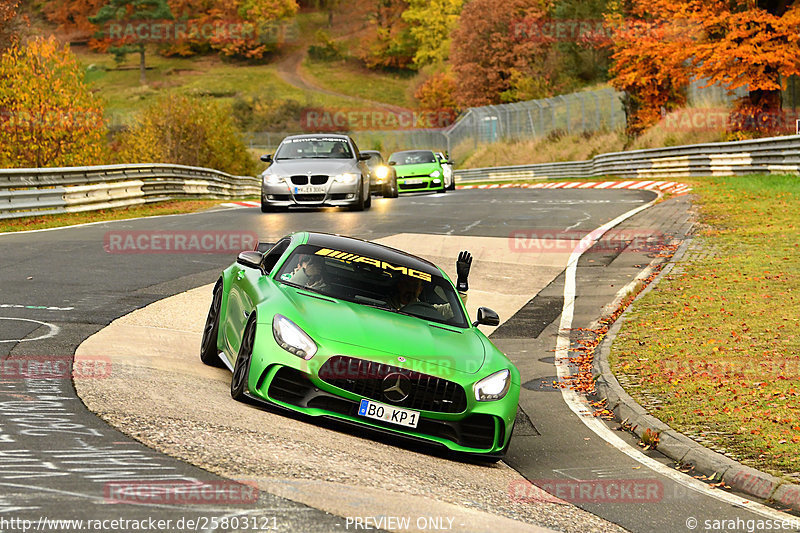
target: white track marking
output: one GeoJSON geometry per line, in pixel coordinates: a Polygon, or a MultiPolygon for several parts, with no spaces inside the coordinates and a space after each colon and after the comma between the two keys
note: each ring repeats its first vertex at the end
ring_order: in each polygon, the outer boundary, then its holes
{"type": "Polygon", "coordinates": [[[13,342],[27,342],[46,339],[57,335],[60,331],[59,327],[48,323],[37,320],[21,318],[0,317],[1,320],[32,322],[51,328],[49,332],[43,335],[34,338],[26,339],[10,339],[6,340],[0,339],[0,343],[13,342]]]}
{"type": "MultiPolygon", "coordinates": [[[[645,455],[639,450],[629,445],[599,419],[593,415],[593,409],[585,398],[572,389],[562,387],[561,391],[564,401],[589,429],[616,449],[652,470],[689,489],[735,506],[749,510],[768,519],[785,521],[798,520],[794,516],[780,512],[752,500],[716,489],[711,489],[707,484],[677,471],[645,455]]],[[[564,301],[555,353],[555,363],[559,379],[563,380],[572,373],[569,367],[570,332],[572,327],[576,289],[576,274],[578,261],[582,254],[607,231],[624,221],[654,204],[657,199],[625,213],[591,232],[580,241],[570,256],[565,273],[564,301]]]]}

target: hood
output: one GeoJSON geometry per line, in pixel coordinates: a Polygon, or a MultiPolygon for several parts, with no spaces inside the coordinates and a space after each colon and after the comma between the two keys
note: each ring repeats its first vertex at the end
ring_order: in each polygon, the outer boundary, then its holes
{"type": "Polygon", "coordinates": [[[351,172],[360,174],[361,172],[355,160],[319,159],[302,159],[300,160],[279,160],[274,163],[264,172],[268,174],[276,174],[284,176],[306,174],[310,173],[315,174],[334,175],[346,172],[351,172]]]}
{"type": "Polygon", "coordinates": [[[469,374],[477,373],[483,365],[486,356],[484,344],[473,328],[458,328],[342,300],[331,301],[306,295],[305,291],[284,285],[282,290],[297,312],[296,316],[287,317],[294,321],[322,346],[326,340],[349,344],[374,352],[375,356],[394,359],[393,364],[406,367],[423,373],[429,373],[437,369],[440,375],[450,369],[469,374]],[[407,358],[406,364],[399,364],[395,359],[400,356],[407,358]]]}
{"type": "Polygon", "coordinates": [[[417,164],[393,166],[396,170],[398,178],[409,176],[429,175],[431,173],[435,170],[441,170],[437,163],[421,163],[417,164]]]}

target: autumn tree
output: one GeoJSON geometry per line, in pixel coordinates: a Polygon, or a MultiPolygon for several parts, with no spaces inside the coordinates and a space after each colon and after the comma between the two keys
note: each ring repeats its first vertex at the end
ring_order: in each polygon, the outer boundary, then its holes
{"type": "Polygon", "coordinates": [[[25,18],[19,12],[20,0],[3,0],[0,4],[0,53],[17,42],[19,38],[19,33],[21,29],[25,24],[25,18]]]}
{"type": "Polygon", "coordinates": [[[255,162],[249,154],[229,113],[211,101],[175,94],[166,94],[156,100],[141,113],[136,122],[129,130],[119,135],[115,142],[118,160],[123,163],[168,163],[211,168],[237,175],[252,175],[255,171],[255,162]]]}
{"type": "Polygon", "coordinates": [[[456,85],[456,100],[461,107],[485,105],[539,96],[546,92],[549,79],[543,62],[547,54],[547,43],[531,37],[531,31],[526,31],[547,16],[547,3],[543,0],[473,0],[465,4],[458,22],[452,34],[451,63],[456,85]]]}
{"type": "Polygon", "coordinates": [[[97,14],[89,19],[91,23],[99,26],[108,25],[100,30],[100,36],[109,43],[108,51],[114,55],[118,62],[123,61],[126,55],[132,53],[138,53],[140,60],[140,81],[142,85],[146,84],[146,65],[145,58],[146,48],[152,41],[152,27],[148,28],[143,32],[136,29],[141,25],[153,24],[166,20],[172,20],[173,16],[166,0],[110,0],[97,14]]]}
{"type": "Polygon", "coordinates": [[[169,4],[176,21],[176,26],[182,29],[161,51],[166,54],[187,56],[215,51],[227,57],[252,60],[263,58],[283,46],[286,42],[297,38],[297,26],[293,19],[299,8],[296,0],[231,0],[224,2],[210,2],[206,0],[169,0],[169,4]]]}
{"type": "MultiPolygon", "coordinates": [[[[678,65],[689,65],[691,77],[707,79],[709,84],[719,83],[731,90],[747,86],[749,96],[737,106],[734,115],[753,118],[748,126],[760,131],[760,121],[781,108],[780,92],[786,77],[800,74],[800,3],[792,0],[714,0],[703,2],[692,0],[630,0],[631,14],[646,21],[653,30],[635,33],[629,31],[630,22],[614,35],[615,86],[627,90],[635,77],[647,78],[653,75],[650,60],[655,56],[673,67],[661,76],[667,76],[680,70],[678,65]]],[[[641,96],[642,118],[652,118],[660,102],[644,92],[641,96]]],[[[674,84],[685,85],[684,80],[679,78],[674,84]]]]}
{"type": "Polygon", "coordinates": [[[409,30],[416,46],[416,51],[414,55],[414,63],[418,68],[429,64],[443,63],[448,59],[450,46],[450,34],[457,22],[463,5],[463,0],[409,0],[408,8],[402,13],[402,19],[409,24],[409,30]]]}
{"type": "Polygon", "coordinates": [[[409,26],[402,18],[403,13],[408,7],[407,0],[371,0],[369,14],[369,26],[365,36],[361,40],[357,55],[368,68],[399,69],[412,69],[415,52],[414,43],[409,26]]]}
{"type": "Polygon", "coordinates": [[[686,104],[685,88],[690,78],[688,66],[681,51],[693,38],[692,32],[681,32],[679,27],[649,18],[645,10],[635,9],[627,15],[638,15],[642,18],[625,17],[619,12],[608,15],[608,27],[612,29],[613,66],[610,71],[613,77],[611,82],[614,87],[624,92],[623,102],[627,118],[627,134],[635,137],[649,126],[656,123],[664,113],[686,104]]]}
{"type": "Polygon", "coordinates": [[[60,46],[54,38],[45,39],[39,38],[30,41],[25,45],[13,45],[0,59],[0,148],[0,167],[36,168],[54,166],[79,166],[105,163],[106,130],[101,104],[83,81],[83,70],[66,47],[60,46]]]}
{"type": "Polygon", "coordinates": [[[97,30],[97,26],[90,22],[89,18],[97,14],[100,9],[106,4],[108,0],[47,0],[42,5],[42,10],[48,20],[57,24],[60,32],[67,35],[71,41],[92,39],[97,30]]]}

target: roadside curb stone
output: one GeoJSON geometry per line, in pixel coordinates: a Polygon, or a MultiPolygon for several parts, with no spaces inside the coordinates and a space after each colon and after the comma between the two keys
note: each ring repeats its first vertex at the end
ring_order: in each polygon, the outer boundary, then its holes
{"type": "Polygon", "coordinates": [[[657,450],[680,465],[691,466],[693,474],[701,474],[715,482],[723,482],[732,489],[757,498],[775,502],[796,511],[800,511],[800,486],[744,465],[724,455],[714,451],[670,427],[662,421],[651,415],[626,392],[612,372],[608,358],[612,344],[634,303],[648,292],[681,261],[693,238],[687,236],[659,274],[635,299],[615,322],[604,337],[596,353],[594,368],[597,396],[607,400],[607,409],[614,413],[617,420],[641,437],[647,429],[660,433],[657,450]]]}

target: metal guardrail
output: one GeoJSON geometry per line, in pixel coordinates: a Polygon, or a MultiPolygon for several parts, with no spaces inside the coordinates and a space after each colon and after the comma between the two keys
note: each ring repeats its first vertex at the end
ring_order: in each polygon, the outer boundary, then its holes
{"type": "Polygon", "coordinates": [[[260,183],[258,177],[234,176],[216,170],[179,165],[155,164],[135,164],[131,165],[119,165],[30,169],[0,169],[0,219],[6,219],[40,215],[87,211],[149,203],[180,198],[202,197],[226,199],[260,195],[260,183]]]}
{"type": "Polygon", "coordinates": [[[691,145],[601,154],[587,161],[564,162],[455,170],[455,177],[458,182],[482,181],[498,181],[522,179],[591,179],[606,176],[631,179],[672,179],[708,176],[732,176],[756,173],[779,174],[800,174],[800,135],[740,141],[691,145]]]}
{"type": "MultiPolygon", "coordinates": [[[[0,219],[86,211],[148,203],[180,198],[201,197],[228,199],[260,195],[260,183],[257,177],[233,176],[216,170],[178,165],[153,164],[0,170],[0,219]]],[[[602,154],[588,161],[564,162],[456,170],[455,175],[458,182],[528,179],[589,179],[610,176],[626,179],[673,179],[708,176],[730,176],[756,173],[779,174],[800,174],[800,135],[722,143],[712,143],[602,154]]]]}

